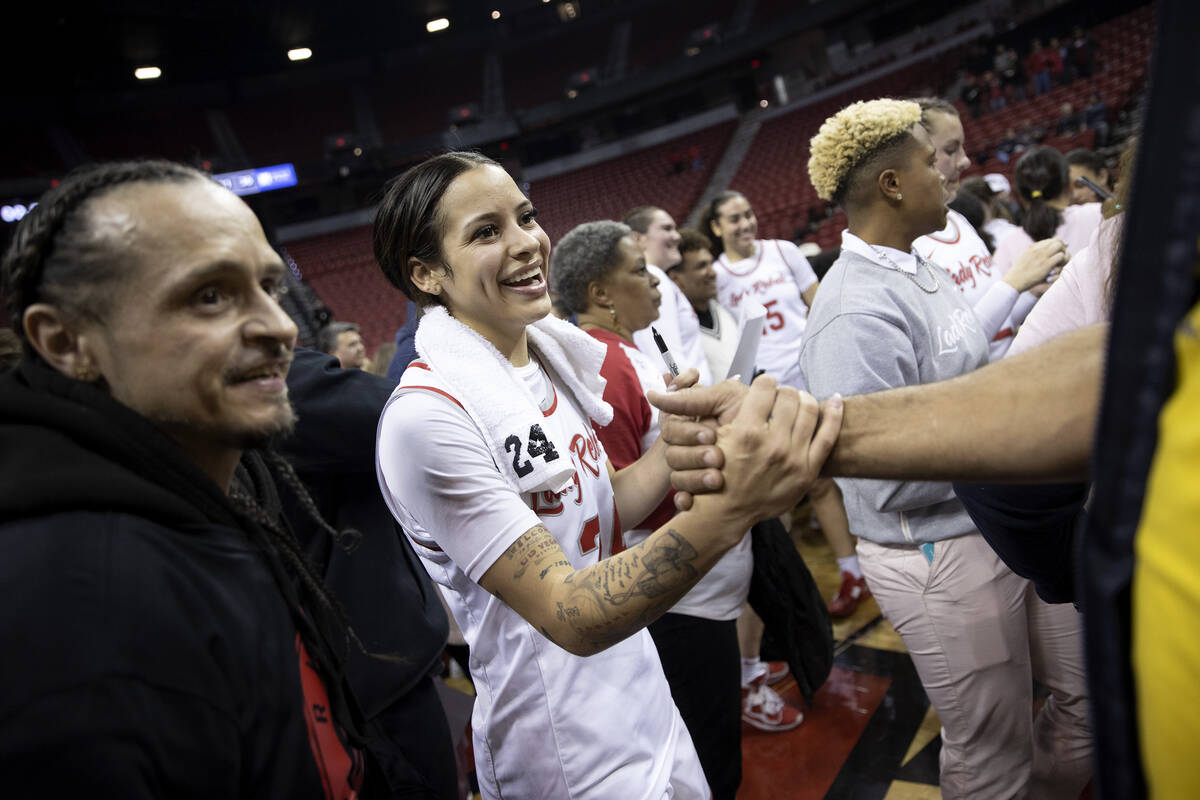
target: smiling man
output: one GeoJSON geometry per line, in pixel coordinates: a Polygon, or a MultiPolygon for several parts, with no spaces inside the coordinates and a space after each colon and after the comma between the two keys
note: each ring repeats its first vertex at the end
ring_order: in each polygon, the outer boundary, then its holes
{"type": "Polygon", "coordinates": [[[285,381],[298,331],[274,299],[285,269],[247,205],[196,170],[164,161],[95,166],[69,176],[22,221],[3,263],[5,292],[23,349],[22,362],[0,379],[0,590],[9,601],[1,613],[0,769],[12,794],[201,797],[346,798],[371,794],[364,756],[352,743],[362,741],[341,675],[350,632],[290,530],[278,523],[274,475],[287,469],[282,460],[257,449],[295,423],[285,381]]]}

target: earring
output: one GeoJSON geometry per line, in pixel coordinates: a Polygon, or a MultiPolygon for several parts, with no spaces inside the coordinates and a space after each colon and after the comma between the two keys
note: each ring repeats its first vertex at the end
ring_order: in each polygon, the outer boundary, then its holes
{"type": "Polygon", "coordinates": [[[618,332],[622,329],[619,321],[614,307],[612,306],[607,307],[611,317],[611,319],[614,332],[618,332]]]}
{"type": "Polygon", "coordinates": [[[432,286],[429,293],[435,295],[440,295],[442,288],[440,284],[432,286]]]}
{"type": "Polygon", "coordinates": [[[904,196],[900,193],[897,194],[897,199],[898,201],[902,201],[903,197],[904,196]]]}
{"type": "Polygon", "coordinates": [[[99,376],[93,370],[91,365],[76,365],[74,372],[75,379],[84,382],[94,382],[99,376]]]}

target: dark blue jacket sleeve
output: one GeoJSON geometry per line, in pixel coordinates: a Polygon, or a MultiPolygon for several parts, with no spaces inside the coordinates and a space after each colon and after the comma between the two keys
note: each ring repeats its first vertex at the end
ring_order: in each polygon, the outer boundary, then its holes
{"type": "Polygon", "coordinates": [[[1088,495],[1088,484],[1023,485],[954,483],[954,490],[984,538],[1013,572],[1033,582],[1040,597],[1048,603],[1075,602],[1076,547],[1077,533],[1084,518],[1084,504],[1088,495]]]}

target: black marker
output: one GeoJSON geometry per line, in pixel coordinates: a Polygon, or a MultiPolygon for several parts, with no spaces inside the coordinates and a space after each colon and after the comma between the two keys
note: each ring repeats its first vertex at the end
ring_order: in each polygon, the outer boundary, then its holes
{"type": "Polygon", "coordinates": [[[667,367],[673,377],[679,376],[679,369],[663,338],[652,325],[650,329],[655,343],[658,348],[667,367]]]}

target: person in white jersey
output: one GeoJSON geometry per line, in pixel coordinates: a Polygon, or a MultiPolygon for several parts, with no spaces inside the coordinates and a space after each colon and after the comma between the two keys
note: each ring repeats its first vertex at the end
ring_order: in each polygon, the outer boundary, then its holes
{"type": "MultiPolygon", "coordinates": [[[[999,360],[1007,350],[1018,327],[1047,286],[1044,282],[1049,273],[1065,265],[1067,258],[1062,242],[1050,238],[1019,261],[1010,261],[1002,266],[996,263],[989,249],[965,217],[949,209],[944,229],[918,237],[913,243],[914,250],[923,258],[943,268],[979,318],[989,342],[989,360],[999,360]]],[[[969,166],[962,123],[954,106],[941,98],[924,97],[916,100],[922,110],[922,122],[935,144],[938,170],[945,178],[951,201],[957,195],[963,170],[969,166]]]]}
{"type": "Polygon", "coordinates": [[[1102,219],[1101,203],[1073,204],[1067,161],[1054,147],[1042,146],[1025,153],[1015,166],[1013,180],[1016,197],[1024,211],[1021,227],[1009,231],[997,244],[994,261],[998,268],[1005,269],[1033,247],[1052,237],[1063,241],[1068,254],[1072,256],[1087,246],[1102,219]]]}
{"type": "MultiPolygon", "coordinates": [[[[1070,604],[1050,605],[1041,600],[1030,582],[1014,574],[985,542],[948,482],[841,479],[857,533],[862,564],[881,610],[901,636],[942,725],[940,789],[944,798],[1077,798],[1090,776],[1090,738],[1079,613],[1070,604]],[[1051,689],[1051,697],[1031,721],[1034,677],[1051,689]]],[[[809,175],[820,196],[844,207],[848,221],[839,258],[828,273],[814,307],[800,357],[803,375],[820,395],[857,394],[947,380],[988,364],[988,340],[965,298],[911,245],[918,236],[944,227],[948,195],[918,103],[885,99],[852,104],[825,121],[810,145],[809,175]]]]}
{"type": "MultiPolygon", "coordinates": [[[[648,328],[658,317],[660,297],[657,280],[647,271],[645,260],[627,225],[602,219],[576,226],[556,243],[550,268],[550,284],[564,307],[576,316],[578,326],[607,348],[601,372],[606,382],[603,397],[613,408],[613,422],[595,431],[614,468],[621,469],[643,457],[659,438],[659,414],[646,400],[647,391],[664,388],[662,356],[654,360],[636,348],[631,334],[648,328]]],[[[748,594],[753,565],[749,535],[723,556],[693,589],[648,628],[659,654],[673,698],[693,741],[715,800],[733,800],[741,781],[741,738],[739,657],[736,621],[748,594]]],[[[669,493],[645,519],[625,519],[624,546],[636,546],[675,515],[673,493],[669,493]]]]}
{"type": "MultiPolygon", "coordinates": [[[[728,375],[740,338],[740,330],[736,318],[716,301],[716,274],[713,268],[712,241],[698,230],[681,229],[680,264],[668,271],[668,275],[688,299],[700,322],[701,339],[712,373],[718,377],[728,375]]],[[[737,635],[741,659],[742,721],[760,730],[771,732],[781,732],[793,729],[803,721],[802,711],[788,704],[771,686],[785,679],[789,673],[787,663],[779,661],[762,661],[760,653],[765,623],[747,603],[737,619],[737,635]]]]}
{"type": "MultiPolygon", "coordinates": [[[[529,201],[499,164],[477,153],[448,153],[424,161],[388,184],[373,225],[374,254],[386,278],[424,309],[415,339],[420,361],[410,364],[381,417],[377,435],[377,472],[384,497],[449,606],[470,647],[470,666],[477,694],[472,721],[477,778],[485,798],[708,798],[709,791],[692,742],[673,703],[653,642],[643,628],[680,600],[759,517],[780,513],[808,489],[840,427],[840,405],[820,418],[813,398],[761,378],[750,388],[750,408],[721,431],[722,445],[738,464],[725,470],[726,491],[675,516],[640,544],[619,552],[620,518],[643,520],[670,487],[663,443],[623,470],[613,471],[591,425],[611,421],[612,410],[601,398],[604,347],[573,326],[551,316],[546,281],[550,244],[529,201]]],[[[677,384],[695,382],[690,371],[677,384]]]]}
{"type": "MultiPolygon", "coordinates": [[[[711,374],[700,341],[699,323],[686,298],[666,275],[666,271],[678,264],[681,258],[678,248],[680,235],[673,217],[662,209],[654,206],[639,206],[629,211],[622,221],[632,229],[635,243],[643,252],[649,273],[658,280],[663,299],[660,308],[660,316],[655,325],[682,370],[694,368],[699,372],[699,382],[704,386],[722,378],[711,374]]],[[[649,329],[634,332],[634,341],[639,350],[652,359],[662,360],[649,329]]]]}
{"type": "MultiPolygon", "coordinates": [[[[715,197],[703,219],[704,225],[713,235],[713,244],[719,255],[714,263],[717,277],[717,301],[735,314],[747,298],[766,308],[763,337],[759,345],[756,367],[784,384],[803,389],[797,361],[809,310],[820,285],[817,276],[797,247],[789,241],[757,239],[757,219],[747,198],[737,191],[724,191],[715,197]]],[[[859,566],[840,489],[831,479],[821,479],[810,494],[814,514],[837,560],[842,580],[838,591],[829,602],[830,614],[835,617],[851,616],[869,592],[859,566]]]]}

